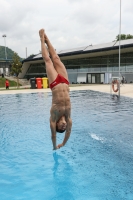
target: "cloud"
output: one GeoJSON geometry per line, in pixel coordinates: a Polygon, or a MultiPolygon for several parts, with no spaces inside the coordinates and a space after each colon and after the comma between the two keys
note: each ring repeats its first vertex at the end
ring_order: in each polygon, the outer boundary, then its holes
{"type": "MultiPolygon", "coordinates": [[[[114,40],[116,36],[119,32],[120,1],[116,0],[81,0],[40,0],[27,0],[20,1],[14,0],[0,0],[0,11],[1,15],[0,22],[1,26],[0,33],[1,35],[6,34],[7,36],[6,40],[7,46],[18,53],[21,57],[25,57],[25,50],[27,46],[28,55],[35,54],[39,53],[40,47],[40,41],[39,37],[38,32],[40,28],[45,28],[46,32],[55,48],[59,50],[70,48],[75,48],[81,46],[85,46],[91,44],[106,43],[114,40]]],[[[133,34],[132,30],[131,21],[133,14],[132,12],[133,8],[133,4],[132,0],[122,1],[122,33],[128,34],[133,34]]],[[[0,40],[0,45],[4,46],[4,41],[2,36],[0,40]]]]}

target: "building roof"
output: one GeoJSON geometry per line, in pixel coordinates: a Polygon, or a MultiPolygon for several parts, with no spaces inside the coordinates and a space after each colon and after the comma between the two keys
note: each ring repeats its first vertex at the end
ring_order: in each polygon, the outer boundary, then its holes
{"type": "MultiPolygon", "coordinates": [[[[92,45],[92,44],[87,46],[76,48],[69,49],[57,51],[57,53],[60,57],[74,55],[90,53],[97,52],[112,50],[119,49],[119,41],[112,41],[114,42],[100,44],[96,45],[92,45]]],[[[124,48],[126,48],[133,47],[133,39],[129,39],[127,40],[122,40],[120,41],[120,45],[121,49],[124,48]]],[[[22,61],[24,62],[22,63],[35,60],[41,60],[42,58],[42,54],[40,53],[36,55],[31,58],[31,57],[28,58],[22,61]]]]}

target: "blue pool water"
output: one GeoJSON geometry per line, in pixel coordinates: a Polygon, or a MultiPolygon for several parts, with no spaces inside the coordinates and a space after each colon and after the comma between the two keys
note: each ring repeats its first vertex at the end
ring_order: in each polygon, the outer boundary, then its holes
{"type": "MultiPolygon", "coordinates": [[[[56,151],[52,151],[52,144],[50,136],[49,121],[49,110],[51,106],[51,93],[37,93],[27,94],[5,95],[0,95],[0,199],[3,200],[133,200],[133,99],[129,98],[121,97],[120,100],[110,98],[109,94],[90,91],[76,91],[70,93],[72,106],[72,114],[73,126],[71,136],[66,146],[56,151]]],[[[58,134],[57,139],[59,144],[63,139],[63,134],[58,134]]]]}

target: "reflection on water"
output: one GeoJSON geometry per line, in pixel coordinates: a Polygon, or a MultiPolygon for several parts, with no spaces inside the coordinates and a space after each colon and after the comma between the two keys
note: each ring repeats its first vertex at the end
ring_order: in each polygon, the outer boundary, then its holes
{"type": "Polygon", "coordinates": [[[74,187],[73,178],[73,171],[70,165],[67,160],[66,160],[64,156],[60,155],[56,152],[54,152],[53,155],[54,160],[53,173],[54,178],[55,182],[55,183],[54,187],[56,191],[56,195],[54,199],[66,199],[66,196],[68,200],[69,199],[74,200],[73,191],[74,187]]]}
{"type": "Polygon", "coordinates": [[[56,173],[58,169],[59,163],[58,158],[59,160],[59,157],[57,153],[55,151],[53,154],[54,162],[55,160],[54,164],[53,171],[54,178],[56,175],[56,173]]]}

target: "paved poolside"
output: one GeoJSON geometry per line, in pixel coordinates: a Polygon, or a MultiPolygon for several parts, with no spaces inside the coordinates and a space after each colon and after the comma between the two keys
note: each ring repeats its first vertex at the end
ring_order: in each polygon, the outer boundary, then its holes
{"type": "MultiPolygon", "coordinates": [[[[70,91],[85,90],[90,90],[102,92],[106,93],[110,93],[111,89],[111,86],[109,84],[103,85],[105,84],[99,84],[101,85],[94,84],[96,85],[90,85],[74,86],[72,84],[72,88],[70,85],[70,91]]],[[[12,90],[0,90],[0,94],[9,94],[28,93],[45,92],[50,92],[52,91],[48,88],[46,89],[28,89],[12,90]]],[[[133,98],[133,84],[123,84],[125,85],[121,85],[120,90],[121,97],[122,96],[124,96],[133,98]]]]}

